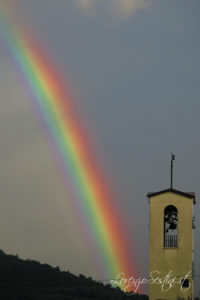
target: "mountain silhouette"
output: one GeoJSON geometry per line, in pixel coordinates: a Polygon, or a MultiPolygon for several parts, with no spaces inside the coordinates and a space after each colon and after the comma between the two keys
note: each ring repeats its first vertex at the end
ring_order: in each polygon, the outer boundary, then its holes
{"type": "Polygon", "coordinates": [[[5,300],[77,300],[82,299],[87,300],[94,299],[109,300],[113,299],[118,300],[124,299],[139,300],[146,300],[149,298],[145,295],[139,295],[127,296],[118,288],[112,288],[109,284],[105,285],[90,278],[85,277],[82,273],[78,277],[67,271],[60,271],[59,267],[55,268],[47,264],[42,264],[36,261],[28,259],[24,260],[20,259],[17,255],[9,255],[0,250],[0,299],[5,300]]]}

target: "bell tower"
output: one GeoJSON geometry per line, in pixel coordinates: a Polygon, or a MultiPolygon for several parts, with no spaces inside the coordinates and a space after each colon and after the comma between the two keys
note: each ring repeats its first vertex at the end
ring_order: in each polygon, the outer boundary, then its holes
{"type": "Polygon", "coordinates": [[[149,198],[149,275],[150,279],[149,286],[149,300],[164,300],[191,299],[193,300],[193,230],[194,226],[193,211],[193,206],[195,203],[195,194],[193,193],[180,191],[173,188],[173,162],[176,158],[172,153],[171,158],[171,184],[169,189],[156,192],[148,193],[147,197],[149,198]]]}

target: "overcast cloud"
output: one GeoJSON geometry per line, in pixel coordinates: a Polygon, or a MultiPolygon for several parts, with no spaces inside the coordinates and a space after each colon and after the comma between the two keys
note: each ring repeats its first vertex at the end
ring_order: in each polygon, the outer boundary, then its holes
{"type": "Polygon", "coordinates": [[[106,10],[113,16],[115,16],[121,18],[125,18],[129,17],[135,12],[138,10],[146,8],[148,4],[147,0],[96,0],[73,0],[75,1],[77,6],[83,10],[85,12],[89,14],[93,13],[98,11],[97,10],[99,5],[104,5],[106,10]]]}

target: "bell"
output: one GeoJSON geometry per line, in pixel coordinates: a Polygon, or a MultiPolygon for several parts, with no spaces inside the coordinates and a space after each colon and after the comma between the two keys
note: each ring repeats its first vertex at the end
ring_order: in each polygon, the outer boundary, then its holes
{"type": "Polygon", "coordinates": [[[173,232],[174,229],[176,229],[176,225],[173,221],[173,223],[170,223],[169,230],[170,228],[173,232]]]}
{"type": "Polygon", "coordinates": [[[171,214],[168,218],[167,222],[171,224],[174,223],[174,219],[173,219],[171,214]]]}

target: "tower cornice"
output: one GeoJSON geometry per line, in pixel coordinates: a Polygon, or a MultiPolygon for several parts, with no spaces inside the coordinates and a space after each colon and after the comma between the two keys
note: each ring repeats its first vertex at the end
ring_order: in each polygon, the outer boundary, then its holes
{"type": "Polygon", "coordinates": [[[195,197],[195,193],[191,192],[184,192],[176,189],[170,188],[156,192],[149,192],[147,195],[148,198],[159,195],[160,194],[168,193],[169,192],[183,196],[187,198],[193,199],[194,205],[196,202],[195,197]]]}

